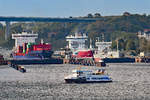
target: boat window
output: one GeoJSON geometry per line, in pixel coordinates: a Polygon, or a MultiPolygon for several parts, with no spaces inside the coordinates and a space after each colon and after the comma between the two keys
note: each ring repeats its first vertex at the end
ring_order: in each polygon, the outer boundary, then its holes
{"type": "Polygon", "coordinates": [[[84,73],[82,72],[77,73],[80,75],[84,73]]]}
{"type": "Polygon", "coordinates": [[[102,79],[110,79],[107,77],[101,77],[103,78],[99,78],[102,79]]]}
{"type": "Polygon", "coordinates": [[[98,79],[94,77],[94,78],[91,79],[98,79]]]}

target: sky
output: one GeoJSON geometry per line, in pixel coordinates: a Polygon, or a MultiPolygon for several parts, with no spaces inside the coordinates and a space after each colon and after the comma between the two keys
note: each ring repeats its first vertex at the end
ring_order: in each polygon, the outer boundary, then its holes
{"type": "Polygon", "coordinates": [[[0,16],[24,16],[29,17],[27,16],[38,17],[67,17],[71,16],[76,17],[81,16],[85,16],[90,13],[95,14],[95,13],[99,13],[103,16],[120,15],[127,11],[128,12],[134,14],[144,14],[144,13],[148,15],[150,14],[150,0],[0,0],[0,16]]]}

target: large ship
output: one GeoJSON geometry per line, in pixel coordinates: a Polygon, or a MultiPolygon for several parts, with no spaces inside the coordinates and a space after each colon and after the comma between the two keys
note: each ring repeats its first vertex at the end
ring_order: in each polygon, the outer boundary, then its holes
{"type": "Polygon", "coordinates": [[[100,42],[99,40],[94,44],[97,46],[97,50],[95,50],[94,57],[95,61],[103,60],[104,62],[109,63],[126,63],[124,62],[129,63],[130,62],[131,63],[135,62],[135,59],[130,57],[125,57],[123,52],[119,51],[118,48],[118,44],[117,46],[117,50],[116,51],[112,51],[111,47],[112,43],[113,42],[103,42],[105,41],[100,42]]]}
{"type": "Polygon", "coordinates": [[[64,62],[60,59],[55,59],[51,57],[53,53],[51,44],[47,43],[44,43],[42,39],[40,44],[35,42],[35,38],[39,37],[38,36],[38,34],[28,33],[24,32],[21,34],[12,34],[12,38],[15,39],[16,39],[15,44],[15,51],[14,49],[12,54],[11,55],[12,59],[11,61],[10,59],[11,63],[20,64],[60,64],[64,62]]]}
{"type": "Polygon", "coordinates": [[[105,62],[102,62],[102,60],[95,61],[94,56],[94,49],[93,49],[91,44],[92,44],[91,38],[90,41],[90,47],[89,49],[87,45],[86,47],[86,41],[88,40],[88,36],[86,34],[82,33],[75,33],[75,35],[71,35],[66,37],[66,41],[68,41],[68,48],[72,51],[72,55],[67,56],[65,61],[66,63],[75,64],[87,65],[92,66],[92,65],[95,66],[95,65],[98,66],[104,66],[102,67],[106,66],[105,62]]]}
{"type": "Polygon", "coordinates": [[[77,32],[73,35],[71,35],[66,37],[66,41],[68,41],[68,47],[72,52],[72,57],[77,58],[92,58],[93,56],[93,51],[90,49],[86,47],[85,42],[87,41],[88,37],[86,34],[82,33],[77,33],[77,32]]]}

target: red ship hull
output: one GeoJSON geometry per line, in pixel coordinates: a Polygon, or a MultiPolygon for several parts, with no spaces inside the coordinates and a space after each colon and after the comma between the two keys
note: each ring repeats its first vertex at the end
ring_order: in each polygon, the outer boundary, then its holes
{"type": "Polygon", "coordinates": [[[81,50],[79,51],[78,51],[72,55],[73,57],[80,58],[92,58],[93,56],[93,51],[91,50],[81,50]]]}
{"type": "Polygon", "coordinates": [[[17,49],[17,52],[14,52],[12,55],[13,59],[18,60],[36,60],[49,59],[52,57],[50,56],[54,53],[51,51],[51,45],[49,44],[43,44],[45,43],[39,44],[33,44],[27,43],[29,44],[25,43],[24,42],[23,46],[19,46],[17,49]]]}

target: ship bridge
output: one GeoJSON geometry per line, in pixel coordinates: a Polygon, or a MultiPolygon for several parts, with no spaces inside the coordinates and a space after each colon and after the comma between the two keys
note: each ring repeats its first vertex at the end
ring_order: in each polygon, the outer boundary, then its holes
{"type": "Polygon", "coordinates": [[[15,47],[21,46],[23,43],[34,43],[36,38],[38,38],[38,34],[29,33],[25,32],[21,32],[23,33],[13,34],[12,35],[12,39],[15,39],[15,47]]]}
{"type": "Polygon", "coordinates": [[[75,51],[79,49],[82,50],[80,49],[85,49],[85,47],[86,49],[85,42],[88,38],[89,37],[85,34],[80,34],[76,32],[75,35],[71,35],[66,37],[66,42],[67,40],[69,42],[68,47],[73,51],[75,51]]]}

